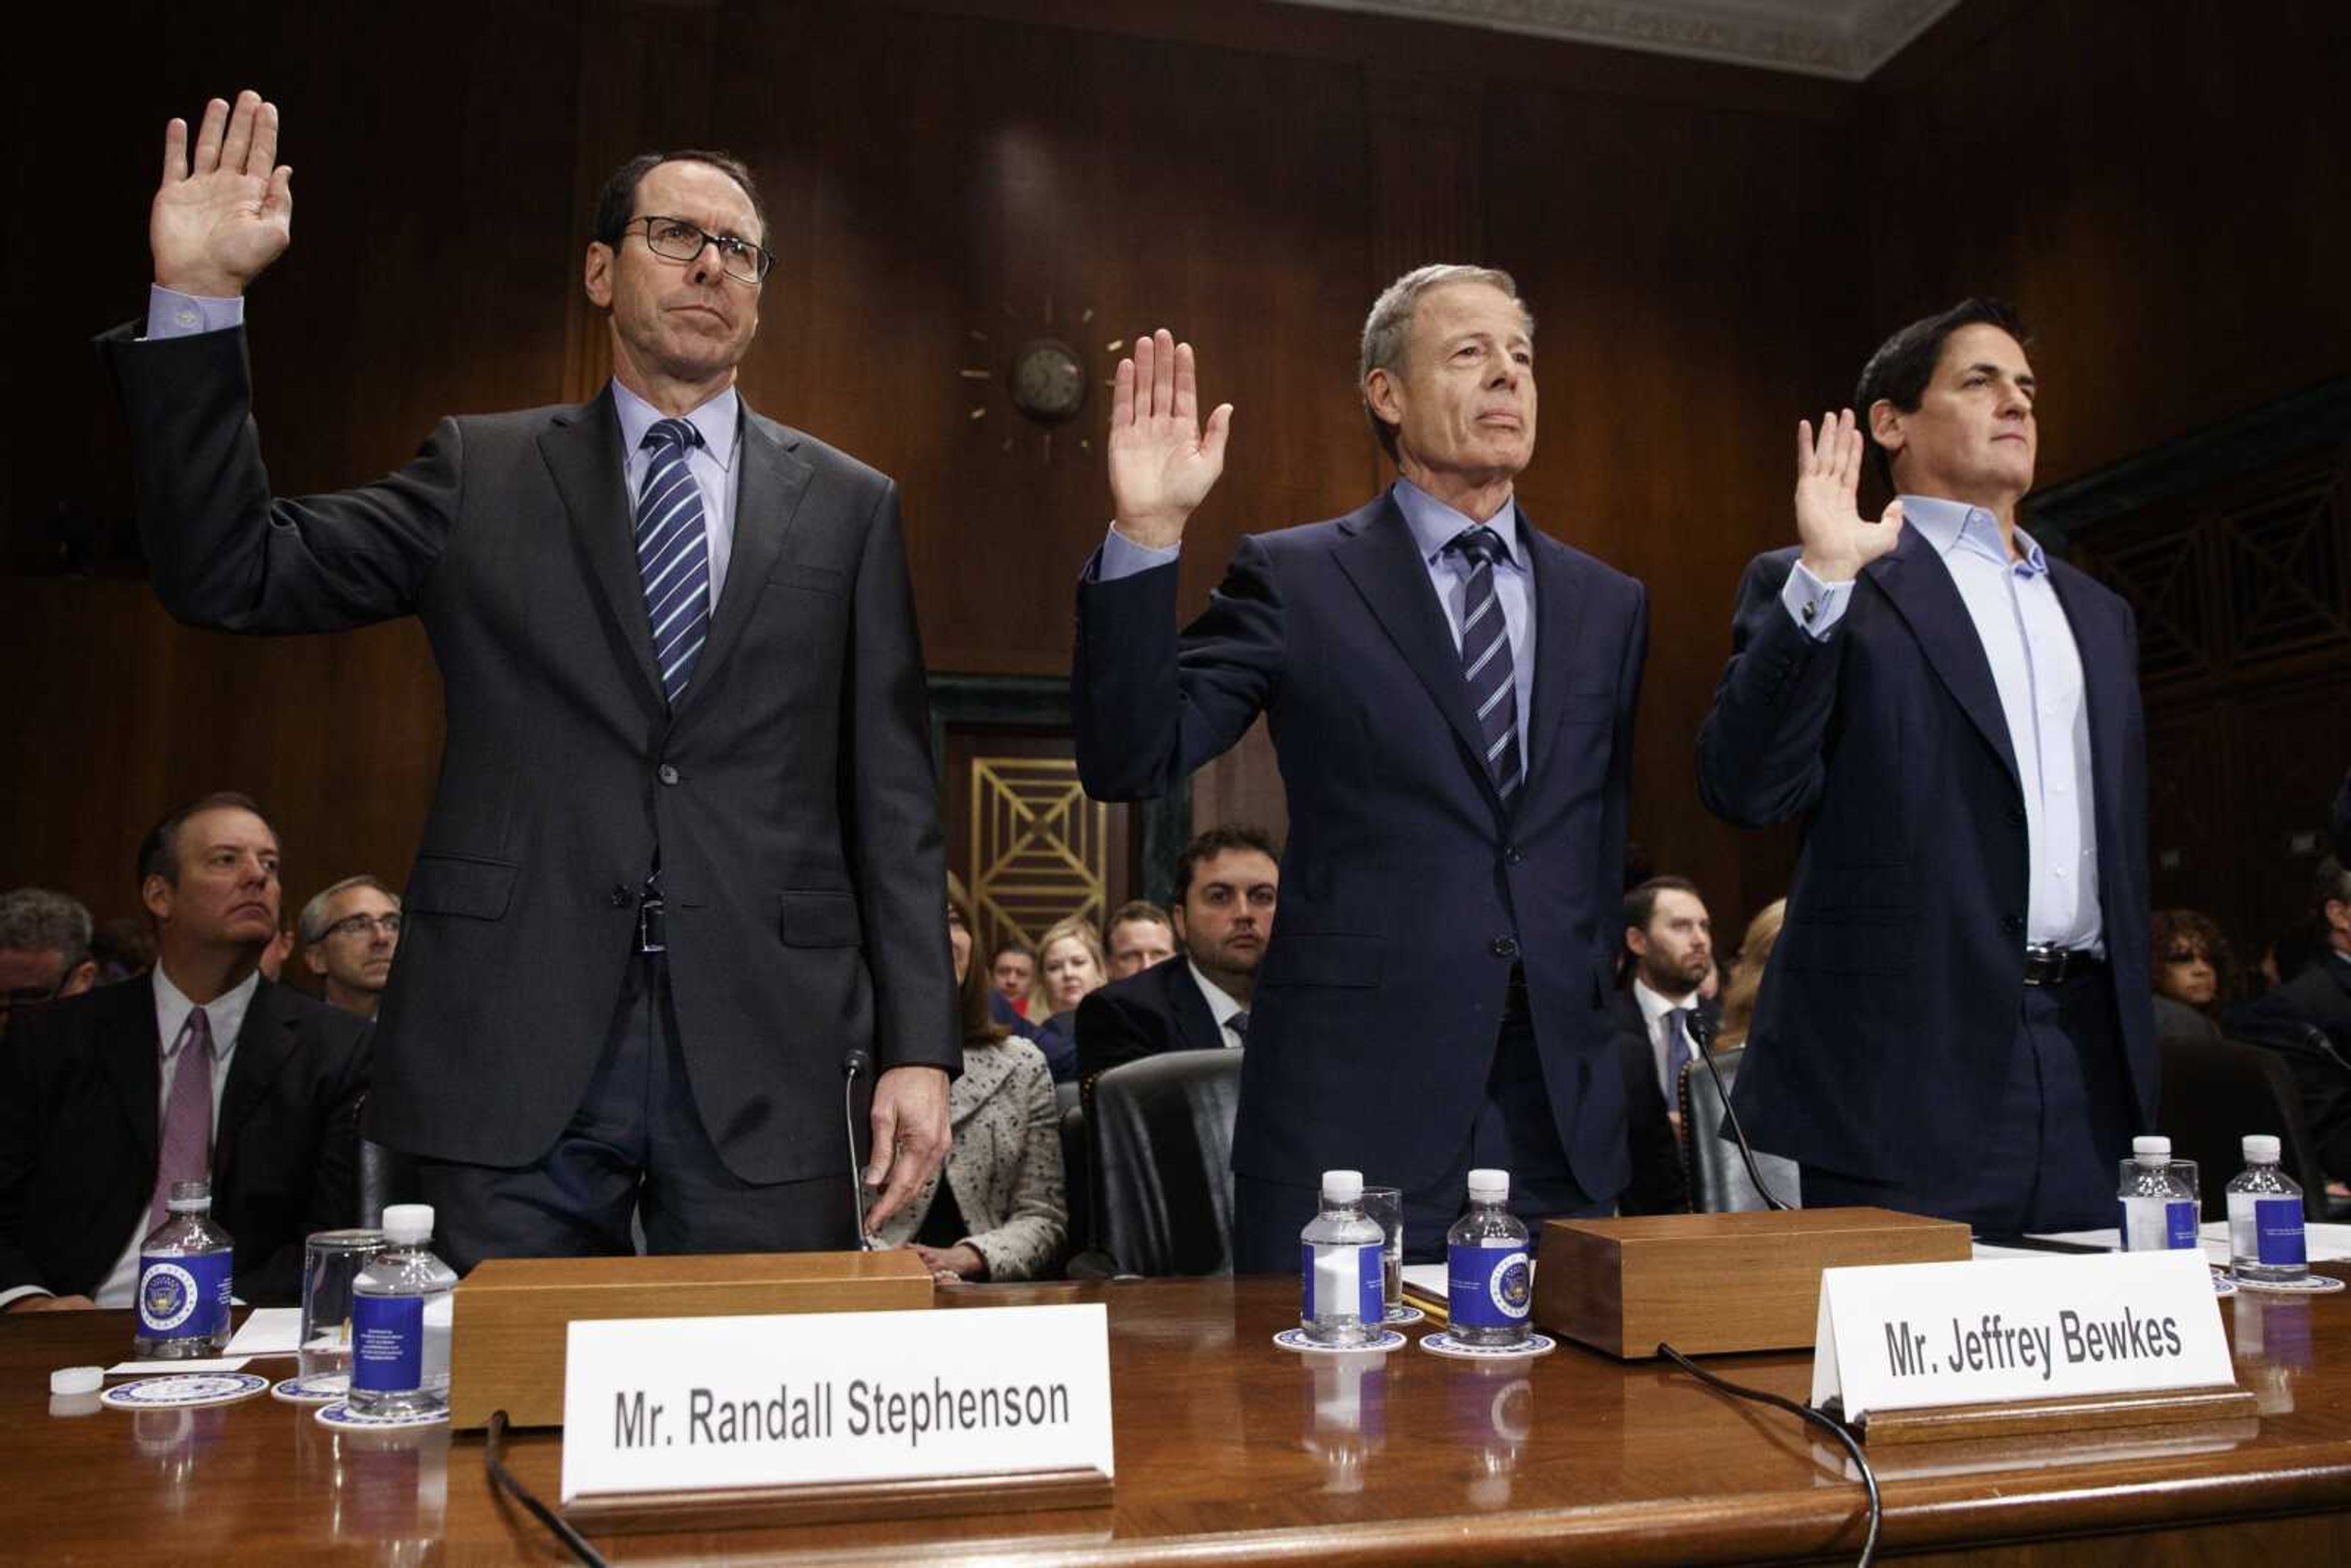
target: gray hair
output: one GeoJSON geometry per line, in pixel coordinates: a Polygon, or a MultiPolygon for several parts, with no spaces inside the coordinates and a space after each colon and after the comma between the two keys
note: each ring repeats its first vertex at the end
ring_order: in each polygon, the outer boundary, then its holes
{"type": "Polygon", "coordinates": [[[88,957],[93,928],[92,917],[83,905],[67,895],[34,887],[23,887],[0,894],[0,950],[32,951],[57,951],[64,958],[63,969],[68,975],[88,957]]]}
{"type": "Polygon", "coordinates": [[[402,903],[399,894],[375,876],[363,873],[343,879],[329,885],[312,897],[304,906],[298,920],[298,934],[305,946],[322,941],[327,932],[327,909],[331,900],[340,894],[360,887],[373,888],[390,899],[397,912],[402,903]]]}
{"type": "MultiPolygon", "coordinates": [[[[1480,284],[1498,288],[1518,304],[1526,335],[1531,340],[1536,325],[1511,277],[1507,271],[1462,264],[1435,264],[1420,267],[1396,279],[1375,299],[1362,333],[1357,385],[1360,392],[1374,369],[1395,371],[1403,366],[1409,328],[1421,297],[1432,289],[1459,284],[1480,284]]],[[[1363,405],[1374,434],[1392,461],[1397,457],[1396,429],[1375,413],[1366,396],[1363,405]]]]}

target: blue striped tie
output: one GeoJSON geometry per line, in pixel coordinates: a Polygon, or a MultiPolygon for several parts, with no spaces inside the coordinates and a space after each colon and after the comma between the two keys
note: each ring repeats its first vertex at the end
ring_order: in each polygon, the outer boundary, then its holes
{"type": "Polygon", "coordinates": [[[1444,547],[1447,552],[1458,553],[1473,564],[1466,592],[1460,651],[1468,689],[1484,747],[1484,760],[1498,792],[1507,802],[1521,781],[1516,691],[1511,649],[1494,580],[1494,562],[1508,556],[1505,546],[1493,529],[1481,524],[1463,531],[1444,547]]]}
{"type": "Polygon", "coordinates": [[[699,431],[685,419],[662,419],[649,429],[641,444],[652,454],[637,498],[634,534],[655,655],[668,701],[674,707],[685,689],[707,632],[709,619],[709,559],[702,497],[688,464],[688,449],[704,444],[699,431]]]}

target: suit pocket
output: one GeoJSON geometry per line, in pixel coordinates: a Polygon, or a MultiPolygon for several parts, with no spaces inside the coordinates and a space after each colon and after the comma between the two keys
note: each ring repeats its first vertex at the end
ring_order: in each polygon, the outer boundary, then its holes
{"type": "Polygon", "coordinates": [[[1375,936],[1341,933],[1290,932],[1276,934],[1265,961],[1264,984],[1274,986],[1308,986],[1346,988],[1372,988],[1379,985],[1382,964],[1382,939],[1375,936]]]}
{"type": "Polygon", "coordinates": [[[784,945],[795,947],[850,947],[858,946],[862,938],[861,920],[854,897],[850,893],[787,891],[778,894],[778,935],[784,945]]]}
{"type": "Polygon", "coordinates": [[[409,912],[452,915],[489,921],[504,919],[519,867],[513,862],[435,854],[419,854],[409,879],[405,904],[409,912]]]}
{"type": "Polygon", "coordinates": [[[787,560],[778,564],[771,572],[768,580],[774,585],[837,596],[845,592],[847,575],[842,571],[809,563],[787,560]]]}

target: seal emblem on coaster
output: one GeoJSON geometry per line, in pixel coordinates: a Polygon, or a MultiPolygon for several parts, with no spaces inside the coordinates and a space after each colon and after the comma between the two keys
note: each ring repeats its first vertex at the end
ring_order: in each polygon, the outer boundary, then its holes
{"type": "Polygon", "coordinates": [[[445,1409],[410,1416],[370,1416],[352,1411],[347,1404],[339,1401],[322,1406],[314,1412],[314,1418],[321,1425],[334,1429],[375,1431],[442,1426],[447,1424],[449,1417],[445,1409]]]}
{"type": "Polygon", "coordinates": [[[307,1405],[322,1405],[340,1402],[346,1399],[349,1390],[348,1375],[329,1374],[310,1378],[295,1377],[281,1381],[271,1388],[272,1397],[284,1402],[307,1405]]]}
{"type": "Polygon", "coordinates": [[[169,1375],[148,1377],[107,1388],[99,1398],[110,1408],[132,1410],[177,1408],[231,1403],[259,1394],[269,1387],[268,1378],[242,1373],[169,1375]]]}
{"type": "Polygon", "coordinates": [[[1422,1336],[1418,1343],[1421,1349],[1441,1356],[1468,1360],[1503,1360],[1527,1358],[1550,1354],[1557,1348],[1557,1342],[1549,1335],[1531,1332],[1526,1340],[1515,1344],[1491,1346],[1463,1343],[1446,1332],[1439,1330],[1422,1336]]]}
{"type": "Polygon", "coordinates": [[[1391,1329],[1378,1328],[1371,1330],[1362,1343],[1350,1345],[1330,1345],[1318,1343],[1308,1337],[1302,1328],[1290,1328],[1273,1335],[1273,1343],[1283,1349],[1309,1354],[1343,1354],[1367,1352],[1384,1352],[1402,1347],[1407,1343],[1405,1335],[1391,1329]]]}

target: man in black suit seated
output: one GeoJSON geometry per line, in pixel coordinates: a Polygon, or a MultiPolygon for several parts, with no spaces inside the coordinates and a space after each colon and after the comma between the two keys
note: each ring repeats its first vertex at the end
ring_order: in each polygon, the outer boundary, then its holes
{"type": "Polygon", "coordinates": [[[2351,1179],[2351,869],[2331,855],[2322,861],[2315,878],[2314,915],[2322,946],[2316,956],[2267,995],[2231,1011],[2228,1032],[2233,1037],[2276,1048],[2286,1057],[2301,1091],[2304,1117],[2327,1174],[2337,1180],[2351,1179]]]}
{"type": "Polygon", "coordinates": [[[1698,994],[1713,967],[1710,915],[1694,883],[1677,875],[1652,876],[1626,893],[1623,939],[1632,970],[1628,983],[1613,999],[1625,1092],[1628,1145],[1635,1174],[1619,1207],[1626,1213],[1676,1212],[1687,1208],[1687,1186],[1679,1146],[1678,1079],[1684,1065],[1692,1063],[1719,1022],[1719,1005],[1698,994]]]}
{"type": "Polygon", "coordinates": [[[1259,965],[1270,935],[1279,884],[1279,852],[1262,831],[1231,824],[1196,836],[1178,858],[1178,894],[1170,912],[1178,956],[1094,990],[1081,1002],[1076,1021],[1080,1079],[1086,1085],[1109,1067],[1166,1051],[1243,1046],[1259,965]]]}
{"type": "Polygon", "coordinates": [[[0,894],[0,1037],[5,1037],[11,1017],[88,991],[98,982],[98,967],[90,954],[93,927],[89,914],[78,901],[47,890],[26,887],[0,894]]]}
{"type": "Polygon", "coordinates": [[[370,1024],[263,979],[258,960],[277,932],[281,898],[277,839],[251,800],[217,793],[172,813],[149,834],[140,852],[141,896],[157,928],[158,959],[150,974],[26,1013],[0,1056],[0,1309],[123,1307],[134,1301],[141,1241],[158,1221],[173,1181],[210,1180],[214,1220],[235,1241],[234,1290],[246,1302],[289,1303],[298,1300],[304,1237],[356,1222],[357,1112],[368,1081],[370,1024]]]}

